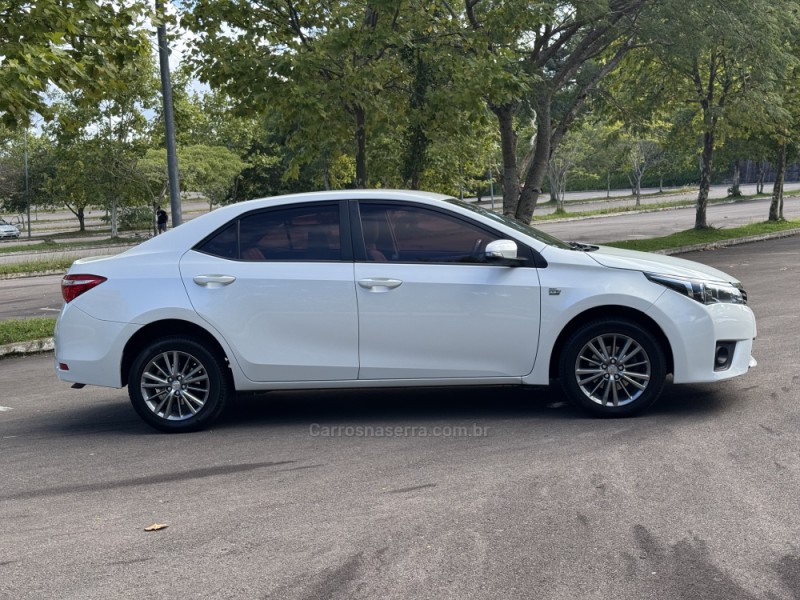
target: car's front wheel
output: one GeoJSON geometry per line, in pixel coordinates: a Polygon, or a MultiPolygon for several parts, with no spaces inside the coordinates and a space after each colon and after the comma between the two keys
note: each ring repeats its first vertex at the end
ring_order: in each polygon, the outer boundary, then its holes
{"type": "Polygon", "coordinates": [[[143,420],[156,429],[167,432],[180,432],[195,431],[207,426],[222,413],[231,389],[226,366],[222,360],[194,339],[180,336],[170,336],[158,340],[143,348],[132,362],[128,380],[129,397],[135,410],[143,420]]]}
{"type": "Polygon", "coordinates": [[[561,354],[559,366],[559,376],[563,389],[572,402],[595,414],[603,416],[629,416],[650,406],[660,395],[666,379],[666,362],[664,352],[655,336],[645,328],[634,322],[621,319],[607,319],[586,324],[574,332],[568,339],[561,354]]]}

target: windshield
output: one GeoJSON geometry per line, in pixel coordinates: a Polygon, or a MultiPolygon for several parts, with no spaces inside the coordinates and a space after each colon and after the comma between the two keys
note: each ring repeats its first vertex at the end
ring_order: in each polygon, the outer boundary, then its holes
{"type": "Polygon", "coordinates": [[[563,249],[572,249],[571,245],[557,238],[516,220],[512,218],[487,210],[475,204],[465,202],[452,198],[447,200],[447,202],[469,210],[485,217],[514,229],[543,243],[563,249]]]}

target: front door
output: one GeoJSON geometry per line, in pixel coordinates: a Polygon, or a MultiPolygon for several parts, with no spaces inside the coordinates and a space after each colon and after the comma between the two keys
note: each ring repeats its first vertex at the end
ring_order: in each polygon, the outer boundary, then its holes
{"type": "Polygon", "coordinates": [[[446,379],[520,377],[532,371],[538,345],[540,314],[539,272],[533,267],[513,267],[488,264],[481,257],[487,243],[501,238],[500,234],[470,220],[420,205],[362,202],[359,211],[364,247],[363,260],[355,262],[356,293],[358,298],[360,379],[446,379]]]}

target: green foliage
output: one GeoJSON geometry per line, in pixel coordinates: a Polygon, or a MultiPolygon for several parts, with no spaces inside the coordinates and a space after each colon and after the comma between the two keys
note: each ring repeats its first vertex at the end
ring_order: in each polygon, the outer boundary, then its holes
{"type": "MultiPolygon", "coordinates": [[[[196,0],[185,7],[184,19],[198,36],[192,61],[200,77],[215,89],[233,99],[238,114],[262,117],[269,125],[269,133],[283,145],[280,181],[310,180],[315,188],[373,185],[397,187],[422,181],[435,165],[435,155],[443,150],[433,148],[444,131],[467,145],[475,123],[484,119],[483,93],[498,88],[499,71],[485,63],[485,50],[465,37],[457,17],[449,13],[447,4],[425,1],[406,3],[358,0],[332,4],[311,0],[282,4],[233,3],[223,0],[196,0]]],[[[272,190],[286,186],[275,181],[268,186],[272,190]]],[[[435,179],[447,179],[447,173],[436,173],[435,179]]]]}
{"type": "Polygon", "coordinates": [[[3,4],[0,10],[0,62],[0,117],[7,126],[27,125],[33,112],[49,117],[52,113],[47,97],[48,86],[54,86],[64,92],[80,91],[83,102],[92,103],[125,89],[128,83],[122,72],[129,61],[149,55],[149,33],[144,27],[144,19],[150,12],[149,4],[134,0],[130,2],[89,0],[37,0],[3,4]]]}
{"type": "MultiPolygon", "coordinates": [[[[119,231],[152,230],[154,221],[154,214],[152,208],[145,206],[122,206],[118,211],[117,219],[119,231]]],[[[110,222],[112,218],[108,215],[101,218],[105,222],[110,222]]]]}
{"type": "MultiPolygon", "coordinates": [[[[230,196],[237,177],[247,165],[237,154],[227,148],[218,146],[193,145],[178,149],[178,165],[180,182],[183,192],[199,192],[208,199],[210,206],[222,203],[230,196]]],[[[166,150],[162,149],[156,150],[150,149],[138,163],[137,168],[144,178],[152,203],[157,204],[163,195],[167,185],[166,162],[166,150]]]]}

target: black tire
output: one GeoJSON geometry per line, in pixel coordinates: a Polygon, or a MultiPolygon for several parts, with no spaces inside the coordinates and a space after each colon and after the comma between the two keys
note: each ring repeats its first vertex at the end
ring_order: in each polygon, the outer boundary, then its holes
{"type": "Polygon", "coordinates": [[[141,350],[132,363],[128,378],[128,392],[133,407],[142,419],[157,430],[172,433],[196,431],[206,427],[218,417],[225,407],[232,388],[226,366],[223,360],[195,339],[181,336],[170,336],[156,340],[141,350]]]}
{"type": "Polygon", "coordinates": [[[560,356],[559,367],[559,377],[563,390],[572,403],[596,415],[610,417],[625,417],[638,413],[652,405],[660,397],[666,378],[666,361],[664,352],[656,337],[647,329],[632,321],[621,319],[604,319],[583,325],[568,338],[560,356]]]}

